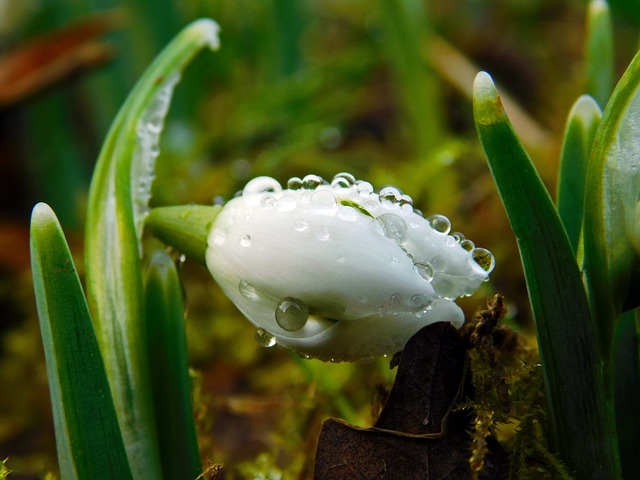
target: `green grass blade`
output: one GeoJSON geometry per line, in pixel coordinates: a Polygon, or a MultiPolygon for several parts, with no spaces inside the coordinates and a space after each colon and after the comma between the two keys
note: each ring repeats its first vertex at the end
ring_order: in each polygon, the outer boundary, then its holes
{"type": "Polygon", "coordinates": [[[614,87],[615,67],[613,30],[610,12],[608,4],[605,0],[592,0],[588,7],[586,50],[586,92],[594,98],[601,107],[605,106],[614,87]]]}
{"type": "Polygon", "coordinates": [[[175,265],[167,253],[161,250],[153,253],[147,270],[146,281],[146,309],[149,352],[154,403],[163,474],[165,478],[179,480],[193,480],[202,472],[191,400],[191,383],[188,368],[187,343],[184,324],[184,306],[180,281],[175,265]]]}
{"type": "Polygon", "coordinates": [[[128,479],[132,478],[104,366],[82,288],[67,244],[57,219],[48,205],[40,203],[34,208],[31,224],[31,251],[33,278],[48,375],[54,419],[60,471],[62,479],[82,479],[109,478],[128,479]]]}
{"type": "Polygon", "coordinates": [[[161,207],[152,209],[146,220],[146,225],[158,239],[171,246],[180,252],[203,265],[206,265],[205,253],[206,255],[208,233],[222,207],[217,206],[186,205],[182,206],[161,207]]]}
{"type": "Polygon", "coordinates": [[[638,205],[640,194],[640,101],[640,51],[634,58],[615,89],[604,111],[602,120],[596,135],[589,163],[585,195],[585,213],[583,230],[584,250],[584,270],[604,356],[608,358],[617,317],[624,310],[637,306],[640,302],[640,297],[637,293],[640,285],[640,267],[638,257],[640,250],[640,219],[638,205]]]}
{"type": "Polygon", "coordinates": [[[505,113],[494,85],[488,74],[482,72],[476,78],[474,85],[474,116],[479,137],[518,244],[522,261],[535,322],[544,376],[552,443],[563,460],[578,478],[605,479],[617,478],[617,464],[605,399],[605,392],[599,374],[598,352],[587,300],[580,272],[564,229],[549,195],[528,155],[517,138],[505,113]]]}
{"type": "Polygon", "coordinates": [[[86,273],[89,301],[120,421],[123,437],[136,478],[161,478],[160,466],[151,397],[151,389],[147,362],[140,238],[154,172],[158,140],[173,88],[185,66],[203,47],[217,48],[217,26],[212,20],[199,20],[186,27],[156,59],[142,77],[116,117],[100,154],[89,194],[86,231],[86,273]]]}
{"type": "Polygon", "coordinates": [[[615,335],[614,344],[614,390],[617,430],[623,478],[640,478],[640,457],[637,450],[638,444],[638,433],[640,429],[640,416],[637,412],[637,404],[640,397],[640,352],[639,345],[640,339],[637,326],[637,312],[629,311],[621,316],[615,335]]]}
{"type": "Polygon", "coordinates": [[[596,130],[602,117],[601,110],[593,98],[587,95],[582,95],[576,102],[570,111],[565,130],[561,154],[557,190],[557,209],[574,252],[577,252],[581,232],[584,206],[584,194],[588,160],[596,130]]]}

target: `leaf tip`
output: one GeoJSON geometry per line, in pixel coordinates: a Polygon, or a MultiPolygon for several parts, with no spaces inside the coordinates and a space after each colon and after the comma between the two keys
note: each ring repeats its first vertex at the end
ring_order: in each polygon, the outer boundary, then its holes
{"type": "Polygon", "coordinates": [[[474,114],[477,123],[484,125],[490,125],[498,122],[503,115],[504,111],[501,100],[491,77],[487,72],[481,71],[476,75],[473,86],[473,96],[474,114]]]}
{"type": "Polygon", "coordinates": [[[208,18],[201,18],[201,19],[194,21],[188,29],[201,41],[203,45],[207,45],[212,50],[218,50],[220,46],[219,35],[220,28],[217,22],[208,18]]]}

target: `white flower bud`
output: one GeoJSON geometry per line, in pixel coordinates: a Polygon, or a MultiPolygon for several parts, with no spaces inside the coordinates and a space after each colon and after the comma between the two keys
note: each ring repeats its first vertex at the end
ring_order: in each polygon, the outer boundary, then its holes
{"type": "Polygon", "coordinates": [[[452,300],[458,297],[472,294],[493,268],[493,256],[458,234],[449,235],[450,223],[445,216],[433,216],[426,219],[413,209],[411,198],[390,186],[375,194],[369,182],[357,181],[349,173],[335,175],[331,185],[314,175],[289,180],[286,191],[271,177],[258,177],[247,184],[241,195],[228,202],[219,214],[209,234],[206,260],[209,270],[229,298],[257,328],[264,344],[277,343],[305,355],[327,360],[342,361],[394,353],[402,349],[409,338],[425,325],[446,320],[459,327],[465,322],[462,311],[452,300]]]}

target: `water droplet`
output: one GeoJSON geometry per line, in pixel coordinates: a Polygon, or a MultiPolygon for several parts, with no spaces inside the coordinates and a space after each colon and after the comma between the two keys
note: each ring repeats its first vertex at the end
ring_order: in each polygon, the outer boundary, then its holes
{"type": "Polygon", "coordinates": [[[345,259],[344,255],[339,255],[336,257],[336,261],[339,263],[345,263],[346,259],[345,259]]]}
{"type": "Polygon", "coordinates": [[[435,214],[427,218],[428,221],[431,227],[436,231],[443,234],[448,234],[451,229],[451,224],[448,218],[446,216],[435,214]]]}
{"type": "Polygon", "coordinates": [[[330,209],[336,207],[337,204],[335,196],[330,191],[326,190],[318,190],[311,196],[310,201],[310,205],[312,209],[330,209]]]}
{"type": "Polygon", "coordinates": [[[434,300],[432,296],[427,294],[421,294],[412,296],[411,300],[412,310],[417,317],[421,317],[427,314],[433,308],[434,300]]]}
{"type": "Polygon", "coordinates": [[[431,264],[435,272],[436,271],[443,271],[446,265],[445,259],[441,255],[437,255],[433,257],[429,263],[431,264]]]}
{"type": "Polygon", "coordinates": [[[358,192],[361,196],[366,197],[372,193],[373,191],[373,186],[368,182],[360,180],[356,182],[358,192]]]}
{"type": "Polygon", "coordinates": [[[405,221],[397,215],[391,213],[387,213],[379,216],[376,218],[382,227],[384,232],[384,235],[394,241],[399,245],[404,245],[407,240],[407,226],[405,221]]]}
{"type": "Polygon", "coordinates": [[[465,239],[465,236],[460,232],[455,232],[451,234],[457,243],[459,243],[465,239]]]}
{"type": "Polygon", "coordinates": [[[323,179],[319,176],[313,174],[309,174],[304,177],[302,181],[302,187],[310,190],[314,189],[323,184],[323,179]]]}
{"type": "Polygon", "coordinates": [[[338,212],[338,218],[344,221],[353,222],[357,221],[359,215],[355,208],[348,206],[341,206],[338,212]]]}
{"type": "Polygon", "coordinates": [[[390,305],[393,307],[398,308],[403,306],[403,299],[401,294],[397,293],[391,295],[390,300],[390,305]]]}
{"type": "Polygon", "coordinates": [[[214,245],[221,245],[224,243],[226,236],[225,232],[221,229],[216,229],[211,232],[211,238],[214,245]]]}
{"type": "Polygon", "coordinates": [[[340,172],[334,176],[331,185],[335,188],[348,188],[356,183],[355,177],[351,174],[347,172],[340,172]]]}
{"type": "Polygon", "coordinates": [[[256,194],[269,192],[274,193],[278,193],[282,191],[282,187],[278,181],[270,177],[263,176],[261,177],[257,177],[248,182],[242,191],[242,195],[245,196],[256,194]]]}
{"type": "Polygon", "coordinates": [[[326,227],[320,227],[315,231],[315,236],[318,240],[323,241],[327,241],[330,237],[330,233],[328,228],[326,227]]]}
{"type": "Polygon", "coordinates": [[[463,239],[460,244],[463,249],[467,251],[472,251],[475,249],[475,245],[473,241],[467,239],[463,239]]]}
{"type": "Polygon", "coordinates": [[[457,240],[454,236],[450,236],[448,235],[445,239],[445,245],[449,247],[453,247],[457,245],[458,244],[457,240]]]}
{"type": "Polygon", "coordinates": [[[399,201],[399,202],[401,206],[408,205],[412,207],[413,205],[413,198],[408,195],[404,194],[400,196],[399,201]]]}
{"type": "Polygon", "coordinates": [[[294,225],[294,229],[299,232],[301,232],[307,229],[308,228],[308,224],[305,220],[299,219],[295,221],[294,225]]]}
{"type": "Polygon", "coordinates": [[[433,267],[430,263],[426,262],[422,263],[420,262],[414,264],[414,267],[421,277],[430,282],[434,279],[434,271],[433,267]]]}
{"type": "Polygon", "coordinates": [[[393,206],[400,201],[401,193],[397,188],[393,187],[386,187],[381,190],[379,194],[380,200],[382,204],[388,207],[392,207],[393,206]]]}
{"type": "Polygon", "coordinates": [[[414,208],[413,211],[415,214],[420,216],[423,217],[423,213],[420,209],[414,208]]]}
{"type": "Polygon", "coordinates": [[[270,348],[276,345],[276,341],[275,337],[262,328],[257,328],[255,335],[255,339],[259,345],[265,348],[270,348]]]}
{"type": "Polygon", "coordinates": [[[260,298],[255,288],[249,282],[245,280],[241,280],[238,287],[240,294],[246,299],[253,301],[258,301],[260,298]]]}
{"type": "Polygon", "coordinates": [[[301,330],[306,324],[309,317],[309,311],[307,306],[301,300],[294,298],[288,297],[281,300],[276,307],[275,314],[276,322],[283,330],[291,332],[301,330]]]}
{"type": "Polygon", "coordinates": [[[298,177],[293,177],[288,180],[287,184],[287,188],[291,190],[296,190],[302,188],[303,184],[303,180],[298,177]]]}
{"type": "Polygon", "coordinates": [[[384,317],[387,313],[387,307],[383,306],[381,306],[377,308],[376,312],[379,317],[384,317]]]}
{"type": "Polygon", "coordinates": [[[472,258],[485,272],[490,273],[494,269],[495,265],[495,258],[491,252],[483,248],[475,248],[472,252],[472,258]]]}
{"type": "Polygon", "coordinates": [[[251,245],[251,239],[250,235],[246,234],[245,234],[241,236],[239,243],[241,247],[250,247],[251,245]]]}
{"type": "Polygon", "coordinates": [[[275,196],[271,195],[266,195],[261,198],[260,203],[261,206],[266,209],[270,209],[276,206],[277,200],[275,196]]]}

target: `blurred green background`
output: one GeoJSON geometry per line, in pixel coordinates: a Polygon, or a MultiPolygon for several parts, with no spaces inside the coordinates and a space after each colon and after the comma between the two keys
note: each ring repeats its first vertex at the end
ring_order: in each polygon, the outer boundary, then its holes
{"type": "MultiPolygon", "coordinates": [[[[510,324],[530,336],[530,314],[516,245],[476,139],[469,96],[474,75],[480,69],[489,71],[504,94],[506,109],[548,187],[553,193],[562,132],[568,110],[584,89],[585,2],[576,0],[457,0],[446,2],[411,0],[191,0],[0,0],[0,461],[8,456],[18,479],[57,471],[45,369],[29,272],[28,225],[31,208],[38,200],[48,202],[59,216],[81,271],[84,205],[92,168],[111,122],[131,87],[157,52],[189,21],[206,15],[221,24],[221,51],[199,55],[178,86],[163,134],[153,204],[213,203],[231,197],[253,176],[271,175],[284,184],[289,177],[315,173],[328,178],[345,170],[380,187],[391,184],[409,194],[422,212],[446,214],[456,229],[495,254],[497,265],[491,280],[474,297],[460,301],[469,318],[495,291],[506,295],[510,324]]],[[[282,472],[294,478],[309,476],[318,428],[326,416],[339,416],[359,425],[368,425],[376,405],[376,384],[389,385],[393,378],[385,360],[337,365],[301,360],[283,350],[258,348],[252,327],[225,298],[204,269],[187,261],[182,266],[187,302],[187,330],[194,374],[196,409],[203,458],[227,464],[225,478],[253,478],[254,472],[282,472]]],[[[621,73],[637,49],[638,28],[633,22],[636,2],[619,0],[614,5],[617,74],[621,73]]]]}

